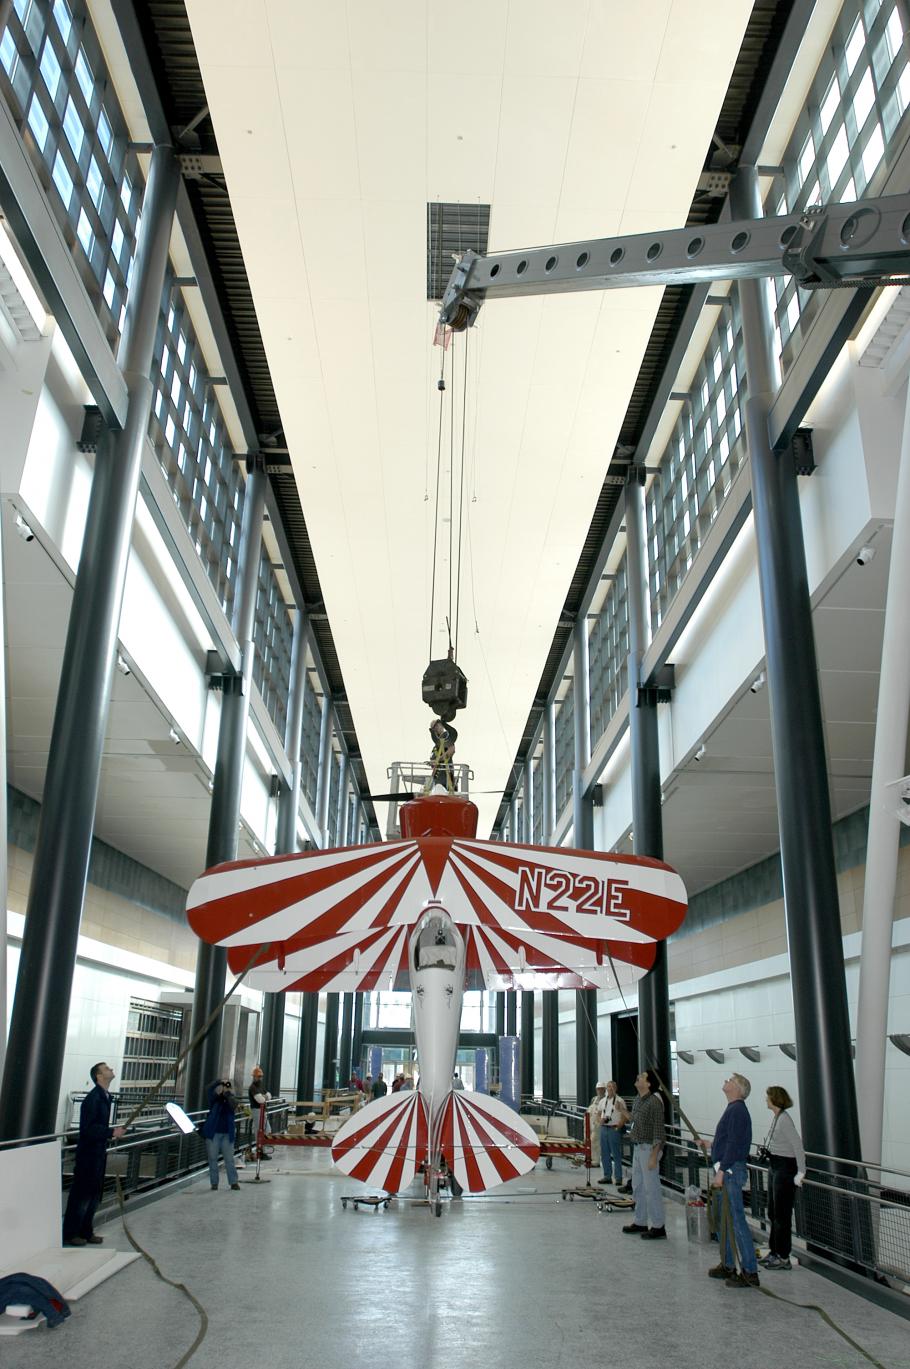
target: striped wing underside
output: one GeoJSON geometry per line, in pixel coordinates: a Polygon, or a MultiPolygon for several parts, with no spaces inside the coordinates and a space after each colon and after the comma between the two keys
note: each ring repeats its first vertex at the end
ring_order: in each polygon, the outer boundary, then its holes
{"type": "Polygon", "coordinates": [[[408,934],[429,901],[441,903],[465,935],[469,988],[610,988],[635,981],[653,964],[656,942],[673,933],[685,916],[686,895],[680,878],[663,862],[572,850],[432,837],[225,865],[205,873],[192,887],[188,901],[189,923],[203,940],[228,947],[230,968],[237,974],[256,958],[247,982],[265,991],[364,991],[407,986],[408,934]]]}

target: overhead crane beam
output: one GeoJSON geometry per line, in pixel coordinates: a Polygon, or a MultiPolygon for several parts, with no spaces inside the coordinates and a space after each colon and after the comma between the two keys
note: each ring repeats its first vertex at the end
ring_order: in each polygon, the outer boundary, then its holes
{"type": "Polygon", "coordinates": [[[814,207],[792,215],[576,242],[484,255],[467,251],[456,264],[441,303],[440,321],[458,331],[473,324],[484,300],[652,285],[674,285],[792,275],[804,288],[829,288],[854,284],[877,285],[910,270],[910,193],[853,203],[814,207]]]}

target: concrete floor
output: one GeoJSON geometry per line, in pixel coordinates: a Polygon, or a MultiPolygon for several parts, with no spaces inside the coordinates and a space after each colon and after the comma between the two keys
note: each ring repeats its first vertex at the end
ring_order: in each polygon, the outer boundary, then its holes
{"type": "MultiPolygon", "coordinates": [[[[514,1369],[520,1366],[580,1366],[599,1358],[625,1366],[730,1366],[759,1369],[782,1362],[806,1369],[850,1369],[869,1364],[810,1311],[792,1309],[752,1291],[731,1290],[705,1276],[718,1248],[688,1244],[682,1207],[668,1202],[668,1242],[645,1242],[621,1233],[626,1214],[598,1214],[591,1202],[559,1202],[560,1187],[580,1183],[581,1175],[562,1162],[482,1197],[447,1203],[439,1220],[417,1205],[395,1203],[386,1211],[342,1209],[339,1198],[362,1187],[335,1171],[326,1152],[276,1151],[276,1163],[261,1167],[271,1183],[212,1193],[207,1178],[130,1215],[130,1227],[172,1280],[184,1281],[208,1311],[208,1337],[191,1361],[192,1369],[260,1364],[271,1369],[332,1369],[361,1364],[420,1369],[514,1369]]],[[[16,1338],[2,1346],[2,1369],[174,1369],[198,1332],[197,1314],[183,1296],[157,1279],[145,1261],[139,1261],[76,1304],[64,1326],[16,1338]]],[[[763,1285],[795,1301],[819,1303],[887,1369],[910,1367],[910,1324],[806,1270],[763,1276],[763,1285]]],[[[129,1248],[117,1219],[100,1228],[107,1242],[129,1248]]]]}

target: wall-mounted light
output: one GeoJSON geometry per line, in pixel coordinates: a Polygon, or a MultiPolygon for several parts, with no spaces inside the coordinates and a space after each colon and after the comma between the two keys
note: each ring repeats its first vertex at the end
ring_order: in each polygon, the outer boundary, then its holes
{"type": "Polygon", "coordinates": [[[724,1063],[725,1057],[724,1050],[717,1048],[709,1048],[705,1050],[705,1054],[713,1061],[720,1064],[724,1063]]]}
{"type": "Polygon", "coordinates": [[[784,1055],[791,1060],[795,1061],[797,1057],[796,1047],[795,1043],[779,1043],[779,1048],[784,1055]]]}
{"type": "Polygon", "coordinates": [[[690,1065],[694,1063],[694,1053],[685,1050],[677,1049],[677,1058],[690,1065]]]}
{"type": "Polygon", "coordinates": [[[766,677],[764,672],[760,672],[758,676],[755,678],[750,686],[750,692],[756,694],[764,688],[766,681],[766,677]]]}
{"type": "Polygon", "coordinates": [[[22,516],[21,514],[17,513],[15,519],[15,528],[17,533],[24,541],[29,542],[34,541],[34,532],[22,516]]]}
{"type": "Polygon", "coordinates": [[[694,759],[696,762],[700,762],[705,758],[707,751],[705,743],[701,743],[694,755],[694,759]]]}
{"type": "Polygon", "coordinates": [[[758,1062],[762,1058],[758,1048],[750,1047],[739,1047],[738,1049],[743,1056],[752,1062],[758,1062]]]}
{"type": "Polygon", "coordinates": [[[175,728],[171,727],[169,730],[169,739],[176,745],[180,745],[182,740],[180,735],[175,728]]]}
{"type": "Polygon", "coordinates": [[[889,1039],[896,1048],[906,1055],[910,1055],[910,1035],[904,1034],[890,1034],[889,1039]]]}
{"type": "Polygon", "coordinates": [[[117,670],[125,677],[129,676],[131,673],[131,667],[123,656],[118,653],[116,661],[117,670]]]}

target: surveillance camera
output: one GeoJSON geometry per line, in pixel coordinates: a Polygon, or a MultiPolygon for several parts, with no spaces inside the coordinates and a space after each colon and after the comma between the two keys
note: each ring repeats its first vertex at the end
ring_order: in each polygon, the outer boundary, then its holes
{"type": "Polygon", "coordinates": [[[706,754],[706,747],[704,743],[702,743],[694,754],[694,760],[698,762],[702,761],[706,754]]]}
{"type": "Polygon", "coordinates": [[[128,663],[122,655],[118,653],[116,663],[117,670],[125,677],[131,675],[131,669],[128,663]]]}
{"type": "Polygon", "coordinates": [[[860,549],[856,557],[857,564],[861,566],[865,566],[869,564],[876,554],[874,547],[867,545],[860,549]]]}
{"type": "Polygon", "coordinates": [[[15,521],[15,527],[18,534],[25,542],[31,542],[34,538],[34,533],[30,527],[21,515],[17,513],[15,521]]]}
{"type": "Polygon", "coordinates": [[[755,679],[750,686],[750,693],[757,694],[763,688],[766,682],[766,678],[764,672],[761,672],[755,679]]]}

